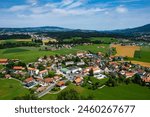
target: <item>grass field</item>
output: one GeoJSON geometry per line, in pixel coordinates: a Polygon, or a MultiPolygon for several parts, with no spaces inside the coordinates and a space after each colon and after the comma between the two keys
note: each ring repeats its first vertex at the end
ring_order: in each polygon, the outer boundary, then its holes
{"type": "Polygon", "coordinates": [[[136,58],[137,54],[134,58],[134,60],[139,61],[146,62],[150,62],[150,46],[144,47],[146,46],[140,48],[142,49],[137,53],[141,55],[137,55],[141,57],[138,58],[137,56],[136,58]]]}
{"type": "MultiPolygon", "coordinates": [[[[101,42],[107,43],[118,42],[118,40],[114,38],[108,37],[90,37],[92,38],[87,38],[88,40],[95,41],[103,41],[101,42]]],[[[63,40],[68,42],[69,41],[77,40],[81,40],[83,38],[79,37],[75,37],[70,39],[67,39],[63,40]]]]}
{"type": "MultiPolygon", "coordinates": [[[[68,86],[64,91],[70,89],[74,89],[79,93],[81,94],[79,95],[86,97],[90,94],[91,95],[93,95],[95,100],[150,100],[150,90],[149,88],[140,86],[136,84],[132,84],[126,85],[125,84],[117,87],[111,87],[113,88],[107,87],[103,87],[105,88],[94,90],[90,90],[85,88],[79,87],[81,86],[76,86],[72,84],[68,86]]],[[[47,100],[53,100],[57,99],[57,94],[48,94],[43,97],[40,99],[47,100]]]]}
{"type": "Polygon", "coordinates": [[[105,43],[107,43],[118,42],[118,40],[114,38],[108,37],[93,37],[89,39],[92,41],[101,41],[105,43]]]}
{"type": "Polygon", "coordinates": [[[27,63],[28,62],[33,62],[37,60],[37,58],[38,58],[45,55],[49,55],[62,54],[66,54],[75,53],[80,50],[84,50],[88,51],[89,50],[93,52],[106,52],[109,46],[110,45],[105,44],[105,45],[103,44],[99,45],[101,44],[96,44],[94,45],[89,45],[81,46],[77,46],[71,49],[64,49],[53,51],[39,51],[40,48],[32,47],[20,47],[12,48],[4,49],[0,49],[0,58],[18,59],[22,60],[27,63]]]}
{"type": "Polygon", "coordinates": [[[11,42],[31,42],[33,40],[31,39],[9,39],[7,40],[0,40],[0,43],[11,42]]]}
{"type": "Polygon", "coordinates": [[[20,96],[22,96],[26,94],[29,94],[29,91],[27,89],[23,88],[22,84],[19,82],[15,80],[11,79],[0,79],[0,100],[11,100],[15,97],[20,96]]]}
{"type": "Polygon", "coordinates": [[[140,50],[140,47],[138,46],[122,46],[118,44],[116,45],[112,45],[112,47],[116,48],[117,53],[116,56],[120,56],[127,57],[125,56],[133,58],[134,56],[135,51],[140,50]]]}

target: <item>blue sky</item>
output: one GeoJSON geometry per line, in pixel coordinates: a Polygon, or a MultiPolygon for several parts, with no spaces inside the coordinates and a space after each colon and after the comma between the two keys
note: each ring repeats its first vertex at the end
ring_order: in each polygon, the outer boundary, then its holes
{"type": "Polygon", "coordinates": [[[25,27],[48,26],[57,26],[69,28],[80,29],[84,29],[105,30],[118,29],[134,27],[141,26],[150,23],[150,4],[149,0],[0,0],[0,27],[25,27]]]}

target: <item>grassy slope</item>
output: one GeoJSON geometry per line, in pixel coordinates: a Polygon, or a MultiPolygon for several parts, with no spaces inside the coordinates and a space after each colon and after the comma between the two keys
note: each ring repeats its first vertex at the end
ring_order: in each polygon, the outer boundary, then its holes
{"type": "MultiPolygon", "coordinates": [[[[88,89],[84,88],[83,88],[79,86],[76,86],[72,84],[70,86],[65,89],[66,90],[72,88],[76,90],[83,96],[88,96],[90,94],[94,96],[95,98],[93,99],[100,100],[150,100],[150,89],[146,88],[148,87],[144,87],[134,84],[124,85],[113,88],[107,87],[102,88],[104,89],[93,90],[95,91],[91,90],[88,89]]],[[[53,100],[57,98],[57,95],[55,94],[47,94],[47,95],[41,98],[41,99],[48,100],[53,100]]]]}
{"type": "Polygon", "coordinates": [[[10,100],[17,96],[22,96],[29,93],[29,91],[27,89],[23,88],[22,84],[19,82],[15,80],[11,79],[0,79],[0,99],[3,100],[10,100]]]}
{"type": "Polygon", "coordinates": [[[12,48],[4,49],[0,49],[0,58],[18,59],[22,60],[26,62],[33,62],[37,60],[37,58],[45,55],[51,55],[60,54],[64,54],[75,53],[80,50],[91,50],[93,52],[97,52],[102,51],[100,52],[105,52],[109,46],[110,45],[102,45],[106,47],[107,48],[98,48],[99,45],[97,44],[93,45],[83,46],[78,46],[74,48],[70,49],[63,49],[55,51],[39,51],[39,48],[31,47],[22,47],[12,48]]]}

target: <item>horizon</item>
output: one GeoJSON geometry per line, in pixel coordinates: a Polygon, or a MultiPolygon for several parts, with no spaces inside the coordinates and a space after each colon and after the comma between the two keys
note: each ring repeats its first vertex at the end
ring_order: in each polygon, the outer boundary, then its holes
{"type": "Polygon", "coordinates": [[[62,27],[72,29],[95,30],[103,31],[106,30],[114,30],[132,28],[142,26],[150,23],[150,15],[148,11],[150,11],[149,5],[150,5],[149,1],[147,0],[106,0],[108,1],[103,0],[99,1],[100,0],[57,0],[59,1],[51,0],[14,0],[13,2],[10,0],[1,0],[0,3],[0,27],[3,28],[17,28],[38,27],[51,26],[58,27],[62,27]]]}
{"type": "MultiPolygon", "coordinates": [[[[19,29],[24,28],[37,28],[48,27],[52,27],[61,28],[75,30],[91,30],[89,29],[81,29],[83,28],[78,29],[65,27],[55,26],[33,26],[29,27],[0,27],[1,28],[15,28],[19,29]]],[[[124,30],[128,29],[137,28],[148,25],[150,25],[150,24],[143,24],[145,25],[133,27],[121,29],[112,29],[115,30],[124,30]]],[[[110,29],[106,30],[101,30],[91,29],[92,32],[92,30],[95,31],[113,31],[111,29],[109,30],[110,29]]]]}

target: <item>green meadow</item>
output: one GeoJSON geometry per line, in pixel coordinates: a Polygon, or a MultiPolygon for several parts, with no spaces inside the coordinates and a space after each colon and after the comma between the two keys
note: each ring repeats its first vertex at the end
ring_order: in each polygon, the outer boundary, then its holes
{"type": "Polygon", "coordinates": [[[40,51],[40,48],[38,47],[18,47],[14,48],[0,49],[0,58],[17,59],[19,59],[27,63],[29,62],[33,62],[37,60],[40,57],[46,55],[65,54],[76,53],[78,51],[82,50],[89,51],[89,50],[96,53],[97,52],[106,52],[108,50],[109,46],[110,45],[104,44],[95,44],[93,45],[87,45],[81,46],[77,46],[71,49],[64,49],[53,51],[40,51]]]}
{"type": "MultiPolygon", "coordinates": [[[[95,41],[102,41],[103,43],[107,43],[118,42],[118,40],[114,38],[108,37],[90,37],[92,38],[87,38],[88,40],[95,41]]],[[[76,40],[82,40],[82,38],[80,37],[76,37],[69,39],[65,39],[64,41],[68,42],[76,40]]],[[[86,40],[86,39],[85,38],[85,40],[86,40]]]]}
{"type": "Polygon", "coordinates": [[[134,60],[144,62],[150,62],[150,46],[145,46],[141,47],[141,50],[140,51],[136,51],[134,56],[134,60]]]}
{"type": "Polygon", "coordinates": [[[23,95],[29,94],[29,93],[28,89],[23,88],[22,84],[18,81],[11,79],[0,79],[0,100],[11,100],[15,98],[16,97],[21,96],[25,96],[23,95]]]}
{"type": "MultiPolygon", "coordinates": [[[[81,96],[86,97],[90,95],[92,95],[94,98],[94,100],[150,100],[150,89],[147,87],[140,86],[136,84],[128,84],[130,85],[123,84],[119,86],[115,87],[109,87],[105,86],[104,88],[95,90],[92,90],[78,86],[73,85],[75,84],[70,84],[67,88],[62,91],[65,91],[71,89],[75,89],[81,96]]],[[[56,100],[58,94],[48,94],[46,95],[40,99],[44,100],[56,100]]]]}

